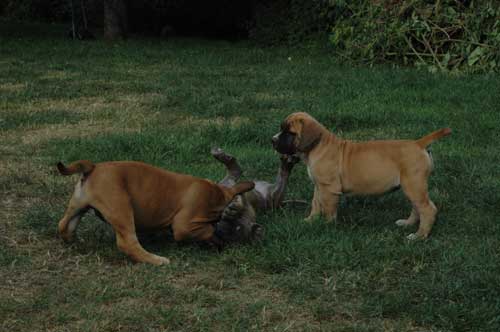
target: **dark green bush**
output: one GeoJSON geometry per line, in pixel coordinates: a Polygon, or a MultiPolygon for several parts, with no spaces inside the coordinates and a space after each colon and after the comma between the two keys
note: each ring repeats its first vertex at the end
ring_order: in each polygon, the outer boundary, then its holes
{"type": "Polygon", "coordinates": [[[327,15],[331,23],[330,32],[330,39],[336,54],[346,59],[368,63],[402,63],[428,66],[432,70],[445,70],[498,71],[500,67],[500,0],[469,1],[465,0],[413,0],[409,1],[397,0],[357,0],[353,1],[339,0],[330,0],[327,15]]]}
{"type": "MultiPolygon", "coordinates": [[[[254,0],[239,1],[221,0],[214,1],[190,0],[156,0],[134,1],[128,0],[130,32],[160,34],[167,27],[181,35],[237,39],[249,37],[261,45],[289,44],[302,47],[318,35],[328,36],[334,53],[339,57],[347,61],[369,64],[380,63],[426,66],[431,70],[490,71],[500,71],[500,0],[254,0]]],[[[0,15],[12,18],[53,22],[66,22],[70,21],[69,0],[5,0],[0,3],[0,15]]],[[[102,21],[102,0],[85,0],[90,26],[99,26],[102,21]]],[[[80,1],[74,0],[79,20],[80,1]]]]}
{"type": "Polygon", "coordinates": [[[256,0],[253,6],[254,10],[253,21],[249,29],[249,37],[261,44],[269,45],[280,44],[286,44],[299,45],[305,42],[312,36],[319,33],[324,33],[328,27],[328,22],[325,14],[328,8],[328,2],[321,0],[311,0],[307,1],[301,0],[256,0]]]}

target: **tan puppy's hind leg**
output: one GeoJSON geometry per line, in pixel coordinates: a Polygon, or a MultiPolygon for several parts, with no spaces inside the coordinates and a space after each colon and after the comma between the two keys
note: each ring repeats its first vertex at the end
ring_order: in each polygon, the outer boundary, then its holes
{"type": "Polygon", "coordinates": [[[408,240],[426,239],[430,232],[435,221],[437,210],[435,206],[429,198],[427,188],[427,177],[422,174],[419,178],[415,176],[410,179],[402,179],[401,183],[403,190],[419,214],[420,223],[418,231],[407,236],[408,240]]]}
{"type": "Polygon", "coordinates": [[[419,220],[419,216],[418,212],[415,207],[413,207],[410,216],[409,215],[408,219],[400,219],[395,222],[396,224],[397,225],[403,227],[410,226],[416,224],[419,220]]]}
{"type": "Polygon", "coordinates": [[[412,240],[420,238],[422,239],[426,239],[430,233],[434,223],[437,212],[437,209],[432,201],[428,200],[418,207],[418,209],[420,212],[420,224],[417,232],[409,235],[408,239],[412,240]]]}

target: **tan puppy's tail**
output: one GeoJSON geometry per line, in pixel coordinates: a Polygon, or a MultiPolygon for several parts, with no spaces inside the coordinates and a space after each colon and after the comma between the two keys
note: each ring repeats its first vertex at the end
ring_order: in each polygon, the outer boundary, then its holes
{"type": "Polygon", "coordinates": [[[95,166],[91,161],[85,160],[81,160],[71,163],[67,168],[62,162],[58,162],[57,167],[61,175],[70,175],[78,173],[83,173],[81,174],[88,175],[93,170],[95,166]]]}
{"type": "Polygon", "coordinates": [[[450,128],[443,128],[441,129],[436,131],[419,139],[416,141],[419,146],[423,148],[425,148],[429,145],[434,141],[442,137],[450,135],[452,131],[450,128]]]}

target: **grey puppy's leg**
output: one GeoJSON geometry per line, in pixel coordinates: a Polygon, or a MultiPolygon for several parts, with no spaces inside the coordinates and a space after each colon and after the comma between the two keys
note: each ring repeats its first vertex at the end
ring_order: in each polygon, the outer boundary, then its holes
{"type": "MultiPolygon", "coordinates": [[[[274,184],[264,181],[255,181],[255,189],[242,195],[238,195],[225,209],[219,221],[216,226],[216,231],[223,240],[234,242],[242,242],[261,238],[263,234],[262,227],[255,222],[256,218],[256,210],[274,209],[278,207],[282,204],[285,190],[291,170],[300,159],[295,156],[280,156],[281,164],[274,184]]],[[[219,183],[229,187],[233,186],[241,176],[242,171],[235,157],[225,153],[221,148],[213,148],[211,151],[212,156],[225,165],[227,170],[226,176],[219,183]]]]}
{"type": "MultiPolygon", "coordinates": [[[[274,209],[278,207],[282,204],[285,191],[290,174],[295,164],[299,162],[300,158],[296,156],[282,155],[280,156],[281,164],[274,184],[264,181],[255,181],[255,189],[249,192],[244,195],[247,200],[254,208],[266,210],[270,208],[274,209]]],[[[219,182],[221,184],[229,187],[233,186],[242,175],[242,171],[235,157],[232,156],[226,153],[220,148],[213,148],[211,153],[215,158],[226,166],[227,173],[224,179],[219,182]]]]}
{"type": "MultiPolygon", "coordinates": [[[[220,219],[215,225],[216,236],[225,242],[246,242],[261,239],[263,234],[263,228],[255,222],[256,218],[255,211],[253,207],[246,198],[248,196],[244,195],[237,195],[228,205],[224,210],[220,219]]],[[[221,148],[214,148],[210,151],[213,157],[225,165],[227,172],[225,177],[218,183],[228,187],[233,187],[241,176],[242,171],[235,157],[225,153],[221,148]]]]}
{"type": "Polygon", "coordinates": [[[272,209],[278,208],[282,204],[285,191],[288,181],[290,175],[292,170],[296,163],[300,161],[299,157],[292,155],[281,155],[280,157],[281,163],[276,180],[275,184],[271,187],[266,200],[269,204],[272,209]]]}
{"type": "Polygon", "coordinates": [[[225,153],[221,148],[212,148],[211,153],[213,157],[222,163],[226,166],[227,171],[226,175],[223,180],[219,181],[219,184],[229,187],[231,187],[235,185],[237,181],[242,175],[242,171],[235,157],[225,153]]]}

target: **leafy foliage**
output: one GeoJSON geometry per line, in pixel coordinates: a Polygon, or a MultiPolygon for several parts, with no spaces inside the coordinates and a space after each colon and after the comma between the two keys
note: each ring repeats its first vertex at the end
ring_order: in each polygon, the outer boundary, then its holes
{"type": "MultiPolygon", "coordinates": [[[[219,0],[215,1],[189,0],[148,0],[144,1],[128,1],[130,31],[164,36],[181,35],[236,39],[249,37],[261,45],[272,45],[287,44],[295,46],[303,46],[319,35],[328,36],[334,53],[345,60],[367,64],[384,63],[424,66],[433,71],[500,71],[500,1],[496,0],[329,0],[249,0],[241,1],[219,0]]],[[[41,20],[49,22],[66,22],[71,18],[69,0],[5,0],[0,5],[0,15],[25,20],[41,20]]],[[[102,0],[85,0],[85,5],[91,26],[100,26],[102,21],[102,0]]],[[[78,17],[82,2],[74,1],[78,17]]]]}
{"type": "Polygon", "coordinates": [[[367,63],[393,62],[428,66],[432,71],[461,69],[477,71],[500,70],[500,2],[492,0],[488,1],[469,1],[447,0],[440,1],[418,0],[409,1],[395,0],[348,1],[340,0],[331,0],[327,15],[331,23],[330,39],[336,53],[345,58],[367,63]]]}
{"type": "Polygon", "coordinates": [[[249,37],[262,44],[270,45],[277,44],[288,44],[297,45],[303,43],[313,35],[327,30],[328,26],[324,13],[328,8],[326,1],[320,0],[305,1],[299,0],[284,0],[262,1],[255,1],[254,7],[255,15],[254,13],[253,23],[249,28],[249,37]]]}

